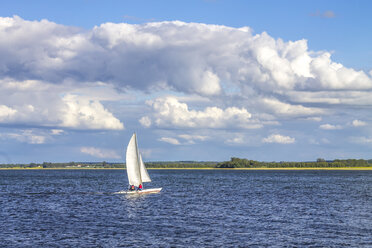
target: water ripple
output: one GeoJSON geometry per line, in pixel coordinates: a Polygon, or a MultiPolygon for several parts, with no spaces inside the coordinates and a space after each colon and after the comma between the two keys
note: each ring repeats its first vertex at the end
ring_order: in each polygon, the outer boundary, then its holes
{"type": "Polygon", "coordinates": [[[126,174],[117,170],[77,170],[71,171],[49,170],[47,171],[0,171],[0,221],[0,247],[248,247],[372,247],[372,175],[371,171],[205,171],[179,170],[151,170],[151,175],[154,183],[150,187],[164,187],[160,194],[138,195],[112,194],[125,188],[126,174]]]}

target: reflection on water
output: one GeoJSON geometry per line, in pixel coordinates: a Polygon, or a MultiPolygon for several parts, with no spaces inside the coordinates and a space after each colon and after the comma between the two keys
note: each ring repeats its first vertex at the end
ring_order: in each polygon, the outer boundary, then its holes
{"type": "Polygon", "coordinates": [[[126,195],[122,195],[118,196],[123,200],[123,205],[125,208],[127,213],[127,217],[131,219],[136,219],[134,218],[138,217],[138,211],[139,213],[142,209],[142,205],[144,204],[146,195],[134,194],[124,194],[126,195]]]}
{"type": "Polygon", "coordinates": [[[233,171],[151,170],[153,182],[148,188],[163,187],[163,191],[158,194],[113,194],[126,187],[126,174],[116,170],[47,170],[39,171],[0,171],[0,230],[1,236],[0,247],[53,247],[57,246],[68,247],[234,247],[256,246],[261,247],[371,247],[372,219],[372,171],[233,171]]]}

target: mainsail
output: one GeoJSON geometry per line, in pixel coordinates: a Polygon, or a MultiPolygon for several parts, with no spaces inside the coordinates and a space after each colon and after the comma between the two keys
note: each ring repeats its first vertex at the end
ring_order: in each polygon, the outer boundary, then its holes
{"type": "Polygon", "coordinates": [[[137,187],[144,182],[151,182],[151,180],[146,169],[141,156],[139,153],[137,142],[136,134],[134,133],[131,138],[127,147],[126,156],[126,165],[129,184],[137,187]]]}

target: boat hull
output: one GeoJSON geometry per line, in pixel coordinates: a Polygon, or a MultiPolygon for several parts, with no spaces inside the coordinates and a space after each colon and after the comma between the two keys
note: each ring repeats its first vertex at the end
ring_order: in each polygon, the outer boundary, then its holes
{"type": "Polygon", "coordinates": [[[151,194],[158,193],[163,189],[161,188],[155,188],[151,189],[138,190],[132,191],[121,191],[114,193],[117,194],[151,194]]]}

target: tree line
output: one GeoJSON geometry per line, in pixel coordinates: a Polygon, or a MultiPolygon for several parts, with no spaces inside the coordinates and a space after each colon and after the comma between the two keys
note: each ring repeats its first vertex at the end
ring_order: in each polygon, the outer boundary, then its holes
{"type": "MultiPolygon", "coordinates": [[[[41,163],[19,164],[0,164],[0,168],[51,168],[49,169],[58,168],[108,168],[106,169],[115,168],[120,168],[125,169],[125,163],[111,163],[104,161],[102,162],[73,162],[59,163],[45,162],[41,163]]],[[[178,161],[176,162],[151,162],[145,163],[147,168],[215,168],[218,162],[205,162],[183,161],[178,161]]]]}
{"type": "Polygon", "coordinates": [[[253,160],[243,159],[232,157],[230,161],[222,162],[217,164],[215,168],[326,168],[330,167],[330,168],[353,167],[372,167],[372,160],[356,159],[347,159],[343,160],[337,159],[331,161],[327,161],[324,159],[318,157],[317,161],[307,162],[261,162],[253,160]]]}
{"type": "MultiPolygon", "coordinates": [[[[220,162],[209,162],[187,161],[161,162],[149,162],[145,163],[147,168],[322,168],[361,167],[372,167],[372,159],[368,160],[360,159],[346,159],[342,160],[338,159],[327,161],[325,159],[319,158],[315,161],[309,162],[263,162],[232,157],[230,161],[220,162]]],[[[104,161],[102,162],[77,162],[55,163],[49,162],[22,164],[0,164],[0,168],[59,168],[120,168],[125,169],[125,163],[112,163],[104,161]]]]}

